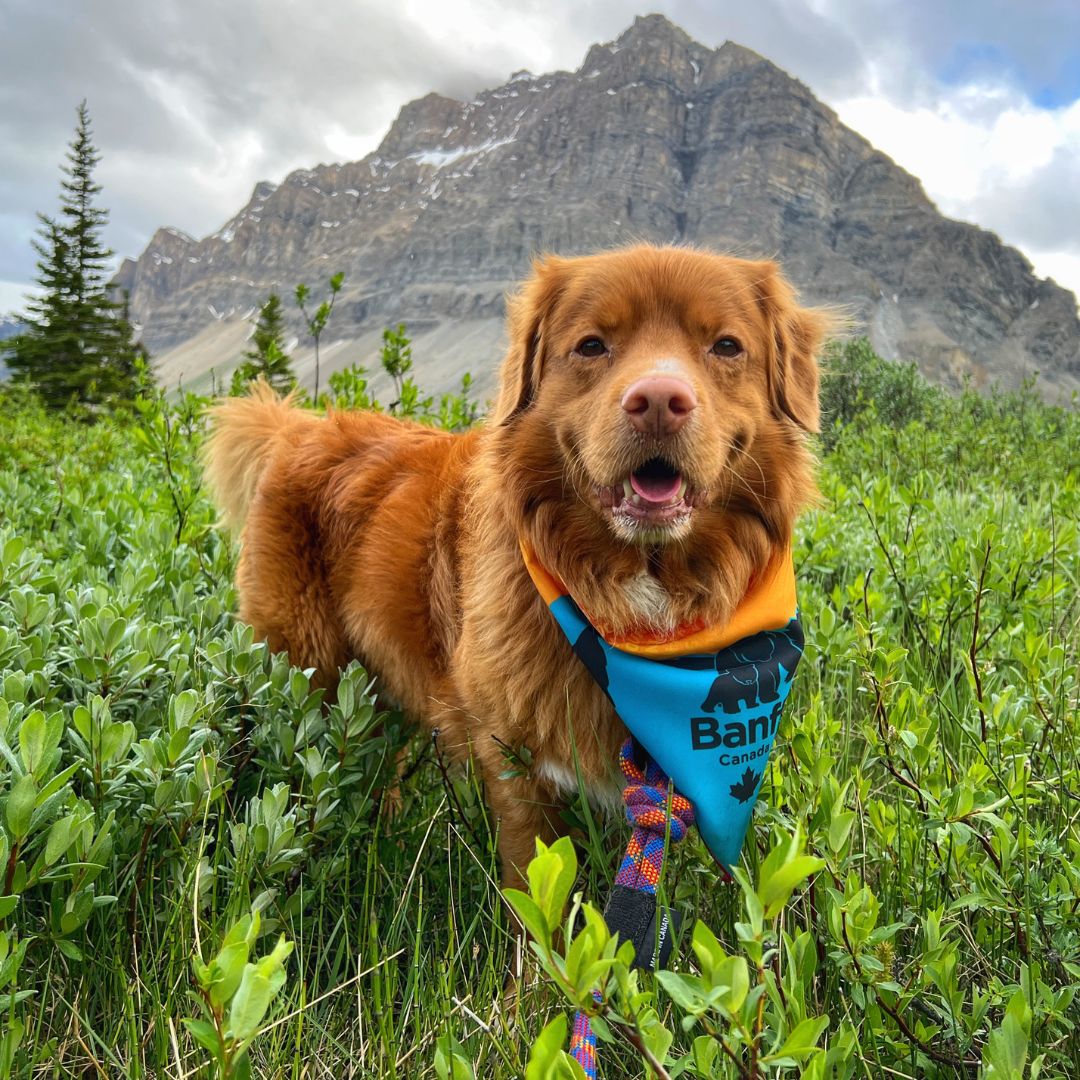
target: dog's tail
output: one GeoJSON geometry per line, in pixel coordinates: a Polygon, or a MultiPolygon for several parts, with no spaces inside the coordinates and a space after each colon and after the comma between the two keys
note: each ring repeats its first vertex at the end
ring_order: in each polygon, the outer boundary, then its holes
{"type": "Polygon", "coordinates": [[[211,433],[203,449],[204,477],[212,498],[220,512],[219,523],[235,533],[242,528],[259,481],[271,456],[283,438],[317,422],[315,416],[295,406],[295,392],[282,398],[261,378],[252,384],[248,395],[224,400],[210,410],[211,433]]]}

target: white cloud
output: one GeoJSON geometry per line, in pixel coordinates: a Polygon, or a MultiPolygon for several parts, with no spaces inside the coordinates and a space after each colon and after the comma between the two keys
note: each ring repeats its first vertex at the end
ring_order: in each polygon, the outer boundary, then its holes
{"type": "Polygon", "coordinates": [[[346,130],[344,126],[337,122],[332,122],[324,130],[323,139],[327,147],[338,161],[358,161],[376,148],[380,137],[369,133],[359,134],[346,130]]]}
{"type": "Polygon", "coordinates": [[[26,296],[31,290],[25,283],[0,280],[0,318],[6,314],[24,310],[26,296]]]}
{"type": "Polygon", "coordinates": [[[467,62],[470,56],[503,56],[508,63],[519,68],[527,62],[541,72],[559,65],[565,53],[565,39],[551,32],[564,12],[553,11],[549,6],[507,5],[497,0],[475,0],[468,4],[422,0],[404,0],[402,10],[408,21],[442,44],[443,49],[467,62]]]}
{"type": "Polygon", "coordinates": [[[505,81],[514,70],[576,69],[590,44],[617,37],[643,9],[662,11],[706,46],[730,39],[755,49],[804,81],[847,122],[919,177],[943,211],[994,229],[1032,258],[1038,270],[1080,290],[1075,257],[1080,255],[1080,105],[1047,111],[1029,103],[1046,82],[1065,94],[1080,39],[1080,4],[1063,0],[902,0],[760,0],[743,6],[696,0],[520,0],[511,6],[500,0],[337,0],[321,5],[259,3],[255,0],[163,0],[139,6],[123,0],[67,5],[0,1],[0,145],[5,147],[0,179],[0,310],[21,304],[22,280],[33,275],[35,212],[55,206],[59,163],[72,130],[76,102],[88,97],[102,159],[103,204],[113,212],[105,240],[121,254],[137,255],[158,225],[173,225],[200,237],[214,231],[243,205],[256,182],[324,161],[356,160],[377,145],[402,104],[430,91],[464,98],[505,81]]]}

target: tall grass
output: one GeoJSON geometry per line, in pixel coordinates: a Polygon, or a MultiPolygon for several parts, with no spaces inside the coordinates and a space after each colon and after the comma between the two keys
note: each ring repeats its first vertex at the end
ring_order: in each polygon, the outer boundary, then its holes
{"type": "MultiPolygon", "coordinates": [[[[257,909],[261,933],[250,959],[268,953],[280,933],[295,944],[284,983],[249,1050],[253,1075],[289,1077],[523,1076],[539,1033],[567,1008],[566,996],[519,945],[498,892],[493,828],[475,775],[446,766],[427,737],[377,701],[378,684],[354,664],[334,707],[234,621],[233,549],[215,529],[193,456],[203,433],[196,400],[148,397],[136,411],[85,427],[43,412],[31,398],[6,390],[0,413],[0,864],[0,1074],[18,1076],[210,1076],[210,1056],[183,1021],[206,1015],[193,958],[212,959],[235,923],[257,909]],[[399,756],[407,779],[392,790],[399,756]]],[[[1080,986],[1080,779],[1076,668],[1080,421],[1030,394],[949,397],[855,344],[834,356],[826,384],[820,506],[802,520],[795,551],[807,647],[743,856],[748,884],[759,880],[765,855],[798,831],[822,866],[761,931],[768,963],[755,964],[746,889],[721,885],[696,838],[681,846],[665,882],[666,899],[687,912],[678,971],[695,978],[707,960],[689,945],[695,917],[763,977],[760,1046],[793,1025],[794,997],[807,1017],[828,1017],[812,1053],[774,1066],[738,1042],[736,1013],[720,1003],[697,1012],[679,988],[643,978],[638,989],[674,1041],[665,1053],[671,1075],[735,1077],[786,1072],[842,1077],[1077,1076],[1076,992],[1080,986]],[[725,1039],[739,1051],[708,1056],[725,1039]]],[[[625,828],[577,800],[568,813],[580,836],[576,888],[601,903],[625,840],[625,828]]],[[[646,1076],[639,1051],[615,1034],[601,1047],[603,1076],[646,1076]]],[[[365,385],[338,378],[333,393],[368,404],[365,385]]],[[[470,411],[424,404],[450,422],[470,411]]]]}

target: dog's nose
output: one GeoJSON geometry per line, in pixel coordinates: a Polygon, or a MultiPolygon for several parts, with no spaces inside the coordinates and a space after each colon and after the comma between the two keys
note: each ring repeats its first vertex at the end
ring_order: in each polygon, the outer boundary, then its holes
{"type": "Polygon", "coordinates": [[[696,396],[691,386],[683,380],[668,376],[650,376],[634,382],[624,393],[621,404],[636,431],[656,437],[672,436],[679,431],[697,404],[696,396]]]}

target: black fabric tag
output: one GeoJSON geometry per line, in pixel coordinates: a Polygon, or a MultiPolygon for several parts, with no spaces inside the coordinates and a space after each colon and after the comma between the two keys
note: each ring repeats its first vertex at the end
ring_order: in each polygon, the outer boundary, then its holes
{"type": "Polygon", "coordinates": [[[632,966],[646,970],[653,970],[653,960],[656,955],[659,968],[666,968],[672,952],[674,939],[681,923],[681,917],[678,912],[666,908],[658,912],[655,895],[615,884],[609,897],[604,916],[609,929],[634,945],[635,958],[632,966]]]}

